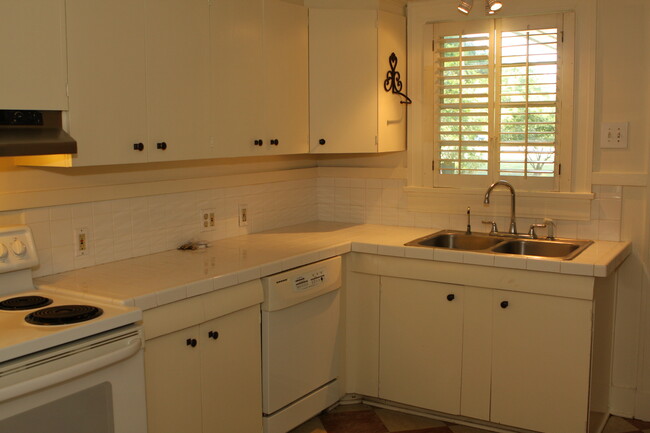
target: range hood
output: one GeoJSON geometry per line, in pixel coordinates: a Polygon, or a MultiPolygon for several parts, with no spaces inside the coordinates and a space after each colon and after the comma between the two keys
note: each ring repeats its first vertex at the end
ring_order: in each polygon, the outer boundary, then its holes
{"type": "Polygon", "coordinates": [[[62,154],[71,154],[77,152],[77,145],[75,140],[62,129],[61,112],[55,111],[9,110],[0,110],[0,157],[9,156],[20,156],[62,154]]]}

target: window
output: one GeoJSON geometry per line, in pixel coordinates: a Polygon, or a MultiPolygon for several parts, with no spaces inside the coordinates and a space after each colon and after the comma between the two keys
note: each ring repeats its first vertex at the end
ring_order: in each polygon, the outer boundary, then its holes
{"type": "Polygon", "coordinates": [[[571,109],[563,113],[563,100],[570,101],[572,96],[572,71],[568,71],[572,62],[563,63],[563,39],[568,38],[563,29],[563,14],[530,17],[441,23],[434,24],[433,62],[434,186],[481,186],[499,179],[505,179],[519,187],[531,190],[558,190],[563,156],[571,147],[571,109]]]}

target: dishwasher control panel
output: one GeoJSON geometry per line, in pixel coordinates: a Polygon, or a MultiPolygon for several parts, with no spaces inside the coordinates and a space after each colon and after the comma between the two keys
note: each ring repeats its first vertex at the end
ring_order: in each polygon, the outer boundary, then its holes
{"type": "Polygon", "coordinates": [[[262,283],[264,291],[264,302],[262,306],[264,311],[272,311],[288,307],[338,289],[341,285],[341,258],[337,256],[332,258],[313,263],[263,278],[262,283]]]}
{"type": "Polygon", "coordinates": [[[299,275],[293,278],[293,282],[294,286],[294,290],[299,291],[311,289],[325,283],[327,277],[327,273],[326,269],[321,269],[314,271],[299,275]]]}

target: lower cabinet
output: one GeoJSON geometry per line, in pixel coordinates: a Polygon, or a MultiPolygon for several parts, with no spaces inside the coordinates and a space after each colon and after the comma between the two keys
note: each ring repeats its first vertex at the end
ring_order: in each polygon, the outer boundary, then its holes
{"type": "Polygon", "coordinates": [[[458,415],[460,408],[463,308],[463,287],[433,282],[381,277],[380,335],[379,378],[379,397],[415,406],[458,415]]]}
{"type": "MultiPolygon", "coordinates": [[[[593,301],[589,300],[386,276],[381,276],[374,280],[379,286],[378,318],[375,324],[379,329],[378,367],[378,398],[422,408],[540,432],[557,433],[587,432],[590,406],[590,377],[593,324],[593,301]]],[[[349,286],[348,290],[351,294],[358,289],[349,286]]],[[[363,340],[365,335],[357,335],[356,339],[363,340]]]]}
{"type": "Polygon", "coordinates": [[[148,340],[145,349],[145,368],[147,393],[148,433],[261,433],[261,396],[260,317],[259,304],[251,307],[197,325],[148,340]]]}

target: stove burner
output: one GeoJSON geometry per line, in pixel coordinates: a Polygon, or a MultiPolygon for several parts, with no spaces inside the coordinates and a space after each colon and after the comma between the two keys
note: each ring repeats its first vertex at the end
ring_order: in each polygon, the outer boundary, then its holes
{"type": "Polygon", "coordinates": [[[0,302],[0,310],[26,310],[44,307],[52,303],[52,299],[40,296],[32,295],[34,296],[21,296],[7,299],[0,302]]]}
{"type": "Polygon", "coordinates": [[[62,325],[82,322],[90,320],[100,316],[104,311],[98,307],[83,305],[59,305],[38,310],[27,315],[24,319],[29,323],[39,325],[62,325]]]}

